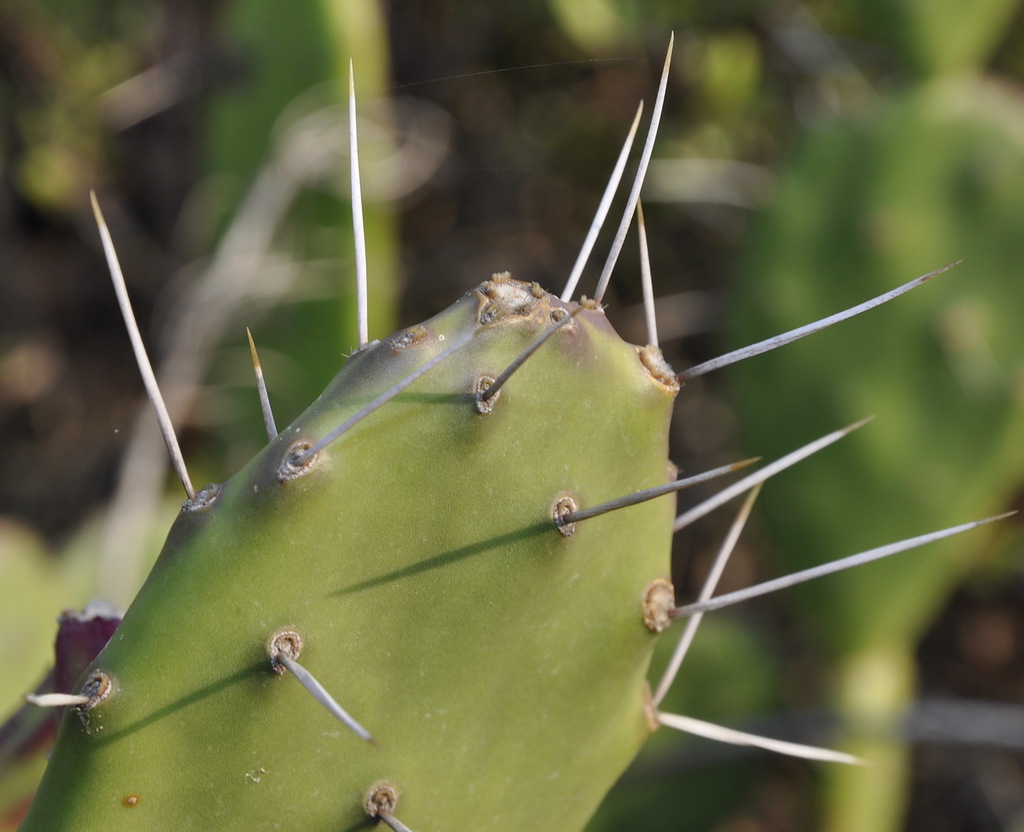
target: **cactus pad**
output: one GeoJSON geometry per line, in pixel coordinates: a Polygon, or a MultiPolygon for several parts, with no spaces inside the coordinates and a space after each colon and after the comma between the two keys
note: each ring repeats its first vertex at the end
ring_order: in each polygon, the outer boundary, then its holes
{"type": "Polygon", "coordinates": [[[497,274],[441,314],[354,354],[317,401],[234,477],[186,503],[149,578],[114,637],[78,684],[93,700],[65,715],[53,758],[23,830],[361,829],[391,810],[414,831],[580,829],[652,730],[644,682],[663,605],[673,603],[668,577],[674,503],[671,495],[574,523],[571,512],[673,479],[667,455],[668,425],[677,384],[656,352],[622,342],[594,304],[563,303],[537,287],[497,274]],[[271,647],[300,662],[374,738],[367,743],[333,719],[271,653],[271,647]],[[488,399],[481,395],[530,344],[560,321],[564,324],[488,399]],[[352,416],[432,360],[428,371],[356,423],[352,416]],[[354,426],[330,439],[350,419],[354,426]]]}

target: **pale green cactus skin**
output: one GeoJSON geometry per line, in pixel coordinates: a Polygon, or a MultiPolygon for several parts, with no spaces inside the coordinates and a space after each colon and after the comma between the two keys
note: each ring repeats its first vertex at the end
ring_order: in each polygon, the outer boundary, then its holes
{"type": "Polygon", "coordinates": [[[83,718],[71,709],[65,716],[47,773],[22,830],[351,830],[373,826],[363,804],[375,782],[392,782],[401,795],[394,814],[416,832],[581,829],[652,730],[645,680],[657,633],[644,622],[644,597],[652,583],[667,580],[675,501],[670,495],[578,523],[567,537],[553,523],[553,505],[567,494],[585,508],[674,478],[667,456],[668,427],[677,385],[656,354],[623,343],[598,309],[584,309],[540,348],[501,390],[489,415],[477,411],[475,391],[480,376],[496,376],[563,312],[577,308],[528,285],[498,275],[434,318],[356,354],[314,404],[201,507],[187,506],[173,527],[160,559],[119,629],[91,669],[109,675],[112,691],[83,718]],[[317,455],[302,475],[283,483],[277,473],[297,443],[314,443],[367,403],[490,317],[495,320],[451,356],[317,455]],[[301,661],[375,738],[365,743],[330,716],[289,673],[275,674],[267,653],[268,640],[284,629],[302,634],[301,661]]]}

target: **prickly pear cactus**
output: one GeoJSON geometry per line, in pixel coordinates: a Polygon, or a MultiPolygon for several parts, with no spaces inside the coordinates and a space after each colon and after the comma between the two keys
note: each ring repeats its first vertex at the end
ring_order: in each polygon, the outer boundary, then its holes
{"type": "Polygon", "coordinates": [[[667,456],[668,423],[678,384],[655,349],[631,347],[618,337],[595,304],[563,303],[535,286],[498,274],[437,316],[353,355],[319,399],[230,481],[205,489],[184,506],[155,568],[114,637],[79,683],[87,702],[66,712],[49,768],[22,830],[206,829],[350,830],[368,827],[388,812],[418,832],[453,830],[567,830],[580,828],[653,729],[645,678],[657,631],[673,601],[668,575],[675,500],[670,495],[582,521],[573,512],[673,479],[667,456]],[[348,731],[311,697],[293,671],[298,660],[373,738],[348,731]],[[332,441],[323,441],[381,394],[436,359],[414,382],[332,441]],[[563,323],[490,399],[483,394],[528,345],[559,322],[563,323]]]}

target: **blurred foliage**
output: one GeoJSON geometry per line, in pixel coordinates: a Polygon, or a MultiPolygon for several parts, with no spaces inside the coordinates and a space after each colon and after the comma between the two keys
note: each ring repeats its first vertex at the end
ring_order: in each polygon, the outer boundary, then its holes
{"type": "Polygon", "coordinates": [[[898,48],[912,66],[924,75],[951,72],[975,72],[984,67],[998,42],[1004,36],[1007,23],[1019,5],[1012,0],[988,0],[967,5],[950,0],[869,0],[863,4],[863,13],[875,22],[878,32],[887,34],[882,41],[898,48]]]}
{"type": "MultiPolygon", "coordinates": [[[[788,540],[778,555],[784,569],[795,569],[899,536],[902,531],[992,513],[1011,505],[1024,480],[1024,413],[1020,408],[1024,347],[1014,322],[1024,303],[1024,288],[1014,267],[1024,256],[1024,216],[1017,209],[1024,182],[1024,112],[1017,98],[999,85],[958,79],[891,97],[873,115],[854,124],[830,125],[809,134],[787,167],[778,195],[751,237],[748,260],[730,303],[737,342],[816,319],[899,284],[906,278],[963,257],[964,263],[903,301],[804,343],[736,368],[732,375],[742,410],[760,410],[759,419],[742,421],[749,444],[774,454],[864,414],[878,414],[878,421],[837,448],[802,477],[783,478],[765,497],[788,540]]],[[[878,641],[913,641],[948,591],[948,583],[980,560],[976,537],[950,541],[931,556],[898,558],[877,567],[878,575],[863,569],[795,594],[837,624],[820,635],[831,652],[851,652],[878,641]]]]}
{"type": "MultiPolygon", "coordinates": [[[[758,220],[732,301],[734,336],[741,343],[824,316],[953,259],[967,260],[956,272],[939,278],[913,299],[802,345],[735,369],[731,376],[741,412],[758,412],[758,418],[742,420],[748,444],[772,455],[865,414],[878,414],[878,423],[853,437],[800,477],[784,477],[766,493],[765,512],[772,519],[779,571],[789,571],[908,535],[1011,508],[1024,482],[1024,412],[1021,408],[1024,345],[1014,321],[1024,301],[1017,269],[1024,251],[1019,195],[1024,187],[1024,112],[1018,91],[967,72],[940,76],[892,91],[855,119],[809,130],[783,169],[776,200],[758,220]],[[837,357],[850,364],[836,373],[837,357]]],[[[964,575],[985,562],[985,539],[1009,533],[1005,527],[947,542],[925,554],[905,556],[794,592],[809,616],[831,621],[818,635],[836,663],[834,699],[863,724],[896,726],[914,697],[913,649],[964,575]]],[[[878,762],[872,771],[832,773],[829,830],[894,829],[900,825],[908,763],[898,745],[884,741],[857,744],[857,752],[878,762]]]]}
{"type": "MultiPolygon", "coordinates": [[[[963,256],[964,265],[868,317],[687,386],[680,396],[672,458],[689,472],[736,458],[739,448],[771,456],[870,412],[876,422],[769,486],[722,589],[1003,509],[1019,500],[1021,367],[1018,329],[1024,176],[1024,10],[1008,0],[941,2],[599,0],[488,4],[464,0],[376,3],[77,3],[0,2],[0,469],[0,513],[31,524],[58,548],[110,500],[141,396],[87,210],[88,188],[99,187],[146,337],[160,358],[189,340],[191,314],[210,305],[197,290],[264,173],[295,188],[248,271],[249,283],[193,357],[201,375],[178,417],[193,474],[222,480],[262,442],[242,328],[253,324],[281,422],[304,407],[353,345],[350,239],[342,139],[348,56],[355,56],[371,239],[371,338],[434,313],[492,272],[506,269],[557,290],[570,268],[638,99],[650,99],[669,29],[678,37],[668,106],[644,199],[667,357],[678,368],[832,312],[963,256]]],[[[730,724],[842,705],[883,709],[891,720],[912,695],[957,695],[970,677],[969,695],[1023,703],[1024,621],[1004,625],[1011,647],[985,665],[967,645],[997,640],[948,638],[941,654],[929,632],[963,634],[962,608],[1024,602],[1011,523],[845,575],[705,621],[670,708],[730,724]]],[[[829,818],[874,814],[858,828],[962,832],[1008,828],[1024,816],[1021,799],[983,806],[989,767],[1024,790],[1019,750],[966,769],[958,758],[923,769],[900,743],[877,750],[887,761],[845,793],[841,775],[785,760],[717,752],[708,743],[660,733],[593,829],[794,830],[823,828],[829,818]]],[[[43,543],[18,533],[18,573],[40,575],[51,589],[23,591],[1,582],[0,610],[14,609],[11,592],[36,598],[31,621],[46,622],[94,590],[95,563],[67,589],[43,543]]],[[[689,598],[728,517],[680,535],[677,586],[689,598]]],[[[637,266],[626,253],[608,297],[610,317],[627,336],[639,340],[637,266]]],[[[46,637],[30,639],[25,668],[40,668],[46,637]]],[[[156,445],[154,499],[162,505],[165,468],[156,445]]],[[[134,544],[138,564],[153,556],[149,541],[134,544]]],[[[160,535],[156,511],[143,537],[160,535]]]]}

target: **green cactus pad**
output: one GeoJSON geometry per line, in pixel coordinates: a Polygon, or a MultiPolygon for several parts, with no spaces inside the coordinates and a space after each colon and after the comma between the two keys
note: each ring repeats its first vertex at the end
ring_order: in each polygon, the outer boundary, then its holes
{"type": "Polygon", "coordinates": [[[583,308],[541,347],[481,410],[477,395],[540,334],[577,309],[532,286],[499,274],[434,318],[357,352],[314,404],[231,480],[205,491],[182,511],[153,572],[113,638],[82,680],[109,678],[110,691],[90,708],[66,713],[49,769],[22,830],[351,830],[371,827],[367,797],[387,808],[393,788],[399,796],[394,814],[415,831],[580,829],[650,733],[644,680],[656,636],[644,598],[665,595],[674,508],[671,495],[561,528],[554,522],[562,499],[584,508],[666,481],[674,475],[666,456],[668,425],[677,385],[657,355],[622,342],[597,308],[583,308]],[[375,739],[366,743],[327,713],[289,672],[276,673],[267,652],[272,637],[287,630],[302,637],[301,663],[375,739]],[[468,338],[464,345],[307,461],[302,452],[449,346],[468,338]]]}

